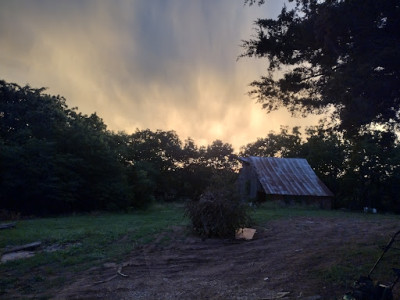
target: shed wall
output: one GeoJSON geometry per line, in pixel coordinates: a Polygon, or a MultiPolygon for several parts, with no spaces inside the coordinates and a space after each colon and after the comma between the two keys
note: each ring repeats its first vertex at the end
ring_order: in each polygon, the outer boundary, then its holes
{"type": "Polygon", "coordinates": [[[262,187],[257,177],[257,175],[255,171],[249,164],[245,163],[244,163],[242,168],[239,174],[238,180],[239,186],[239,191],[242,199],[244,200],[253,199],[257,197],[257,192],[261,189],[262,191],[262,187]]]}
{"type": "Polygon", "coordinates": [[[308,205],[313,205],[317,204],[319,207],[329,209],[331,206],[333,195],[325,185],[318,178],[305,159],[290,159],[272,158],[250,157],[242,159],[243,165],[238,178],[239,190],[242,200],[270,201],[281,201],[285,203],[302,203],[308,205]]]}

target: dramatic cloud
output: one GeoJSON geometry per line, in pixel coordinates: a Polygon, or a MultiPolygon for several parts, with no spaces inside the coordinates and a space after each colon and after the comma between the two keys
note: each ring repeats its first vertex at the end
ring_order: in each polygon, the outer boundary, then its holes
{"type": "Polygon", "coordinates": [[[33,87],[49,87],[48,93],[64,95],[70,107],[77,106],[81,112],[88,114],[95,112],[103,118],[109,129],[133,132],[136,128],[175,130],[182,140],[190,136],[199,144],[208,144],[217,139],[232,143],[236,149],[245,144],[265,135],[271,130],[278,130],[281,125],[303,125],[316,123],[317,117],[306,120],[290,118],[288,112],[280,111],[267,115],[256,102],[247,96],[249,82],[259,78],[266,66],[266,61],[247,59],[236,60],[241,51],[241,40],[251,38],[253,22],[256,18],[277,16],[282,5],[279,1],[270,1],[269,5],[249,7],[243,5],[243,0],[204,0],[100,1],[96,0],[72,1],[22,1],[14,0],[0,2],[0,78],[23,85],[28,83],[33,87]]]}

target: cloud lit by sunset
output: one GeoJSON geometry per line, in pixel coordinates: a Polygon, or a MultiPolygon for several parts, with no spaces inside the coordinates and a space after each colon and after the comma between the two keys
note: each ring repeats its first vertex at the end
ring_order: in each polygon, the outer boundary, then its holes
{"type": "Polygon", "coordinates": [[[242,40],[251,38],[254,20],[260,17],[272,17],[277,15],[282,5],[280,0],[265,6],[244,6],[243,0],[199,1],[162,0],[152,1],[1,1],[0,8],[0,79],[34,87],[48,87],[48,93],[65,96],[69,107],[78,107],[81,112],[88,114],[95,112],[102,118],[110,130],[130,133],[138,129],[175,130],[182,140],[191,137],[198,144],[209,144],[216,138],[233,145],[237,151],[241,146],[265,136],[272,130],[278,131],[281,125],[300,126],[315,124],[318,116],[306,120],[292,118],[284,109],[267,115],[255,101],[248,96],[249,83],[265,72],[267,61],[245,58],[236,61],[242,50],[240,46],[242,40]]]}

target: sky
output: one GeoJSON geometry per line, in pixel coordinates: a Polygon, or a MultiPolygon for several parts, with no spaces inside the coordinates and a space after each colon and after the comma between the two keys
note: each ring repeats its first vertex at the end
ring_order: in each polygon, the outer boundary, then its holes
{"type": "Polygon", "coordinates": [[[28,84],[33,88],[48,87],[47,93],[64,96],[69,107],[77,107],[84,114],[98,113],[110,130],[132,133],[137,129],[166,130],[175,130],[182,141],[189,137],[198,145],[208,145],[217,139],[233,145],[236,150],[260,137],[265,137],[271,130],[279,131],[280,126],[306,126],[316,124],[319,117],[313,116],[306,119],[294,118],[284,109],[268,114],[248,95],[250,83],[266,73],[268,64],[265,59],[247,58],[236,59],[243,52],[240,41],[250,39],[254,33],[254,21],[258,18],[275,18],[282,8],[282,0],[272,0],[262,6],[245,6],[243,0],[31,0],[1,0],[0,5],[0,79],[22,85],[28,84]]]}

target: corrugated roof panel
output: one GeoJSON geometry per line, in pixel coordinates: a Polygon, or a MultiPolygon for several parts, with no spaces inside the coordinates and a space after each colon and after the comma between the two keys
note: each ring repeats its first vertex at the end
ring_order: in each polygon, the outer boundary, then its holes
{"type": "Polygon", "coordinates": [[[254,168],[261,184],[267,194],[280,195],[307,196],[334,196],[316,175],[308,163],[306,159],[296,158],[255,157],[249,157],[244,160],[254,168]]]}

